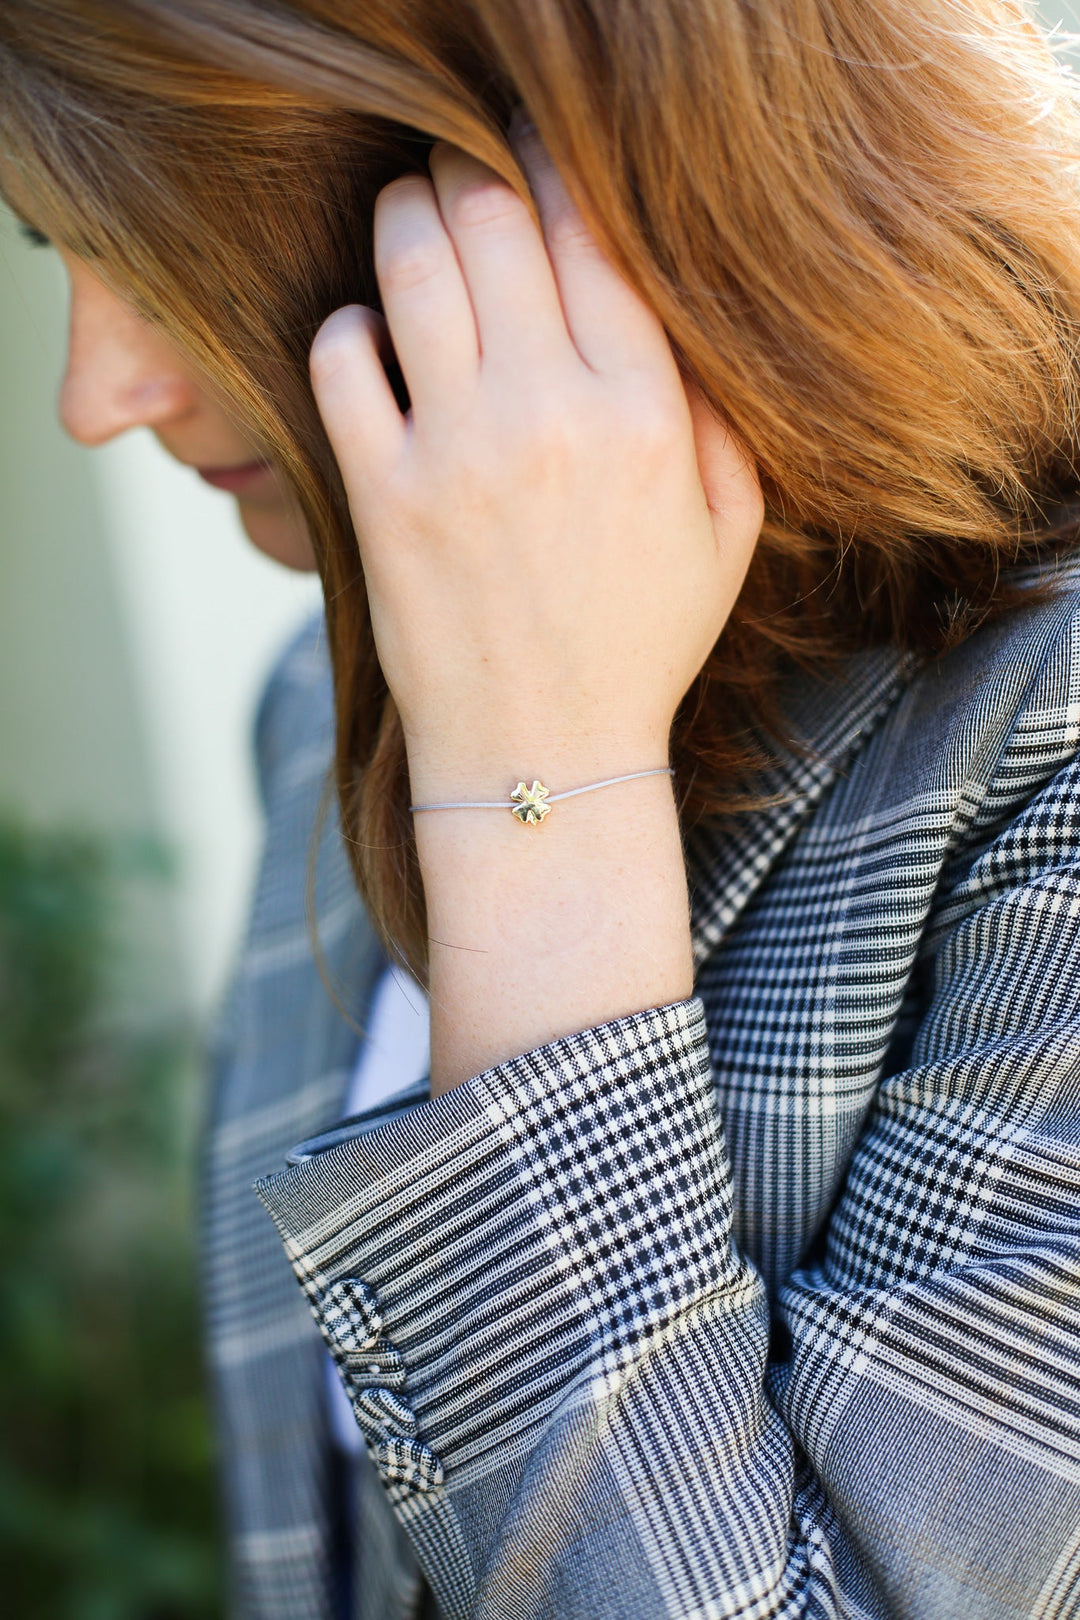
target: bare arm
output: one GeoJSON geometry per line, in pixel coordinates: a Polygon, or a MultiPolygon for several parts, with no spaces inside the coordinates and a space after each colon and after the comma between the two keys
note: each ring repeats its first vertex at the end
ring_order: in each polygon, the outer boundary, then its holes
{"type": "MultiPolygon", "coordinates": [[[[524,828],[507,814],[454,812],[418,816],[417,835],[428,907],[431,947],[432,1088],[436,1093],[498,1062],[559,1036],[647,1007],[684,999],[693,991],[686,881],[670,777],[653,777],[558,804],[540,828],[524,828]]],[[[583,782],[614,774],[601,763],[578,772],[583,782]]]]}

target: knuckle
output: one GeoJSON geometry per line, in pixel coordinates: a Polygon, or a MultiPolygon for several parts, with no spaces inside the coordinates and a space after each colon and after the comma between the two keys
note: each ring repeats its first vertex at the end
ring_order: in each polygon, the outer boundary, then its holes
{"type": "Polygon", "coordinates": [[[391,532],[396,548],[403,554],[414,544],[416,535],[425,529],[428,515],[424,491],[417,490],[412,483],[405,479],[388,476],[375,492],[375,507],[383,516],[384,528],[391,532]]]}
{"type": "Polygon", "coordinates": [[[537,473],[554,474],[564,469],[580,454],[587,437],[585,425],[579,422],[575,413],[557,398],[533,399],[528,409],[519,412],[511,430],[518,452],[537,473]]]}
{"type": "Polygon", "coordinates": [[[670,408],[665,400],[658,398],[650,391],[644,389],[631,393],[624,408],[624,427],[638,454],[663,459],[673,452],[681,441],[684,433],[684,425],[677,414],[670,408]]]}
{"type": "Polygon", "coordinates": [[[456,194],[449,206],[451,226],[467,229],[486,228],[518,221],[525,211],[523,202],[510,187],[498,180],[477,180],[464,185],[456,194]]]}
{"type": "Polygon", "coordinates": [[[400,240],[384,247],[378,258],[378,277],[383,289],[393,292],[407,292],[428,283],[437,276],[443,267],[445,259],[436,242],[419,238],[400,240]]]}
{"type": "Polygon", "coordinates": [[[380,190],[375,207],[374,253],[377,276],[381,286],[394,291],[407,291],[428,281],[445,266],[447,254],[438,228],[433,188],[423,175],[407,174],[398,177],[380,190]]]}
{"type": "Polygon", "coordinates": [[[756,477],[749,481],[745,480],[732,503],[734,510],[734,520],[749,538],[756,538],[763,526],[766,514],[764,494],[756,477]]]}
{"type": "Polygon", "coordinates": [[[545,223],[545,233],[549,246],[553,251],[563,254],[591,254],[597,252],[596,243],[583,218],[576,208],[570,204],[557,209],[545,223]]]}
{"type": "Polygon", "coordinates": [[[551,458],[568,458],[575,453],[580,453],[580,447],[588,442],[588,424],[579,420],[576,413],[570,409],[561,408],[557,399],[546,399],[537,411],[535,438],[540,448],[551,458]]]}

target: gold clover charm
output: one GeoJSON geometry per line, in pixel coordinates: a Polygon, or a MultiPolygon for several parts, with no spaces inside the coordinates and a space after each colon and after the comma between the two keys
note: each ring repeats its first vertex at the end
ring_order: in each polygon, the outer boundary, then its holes
{"type": "Polygon", "coordinates": [[[512,814],[525,825],[540,823],[551,812],[551,807],[546,801],[550,792],[541,781],[534,780],[531,789],[526,787],[524,781],[520,781],[510,795],[512,803],[512,814]]]}

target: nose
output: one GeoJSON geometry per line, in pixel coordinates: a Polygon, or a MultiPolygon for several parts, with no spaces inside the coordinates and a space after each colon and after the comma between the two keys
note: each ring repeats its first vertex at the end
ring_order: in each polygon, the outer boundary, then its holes
{"type": "Polygon", "coordinates": [[[74,439],[85,446],[97,447],[133,427],[144,426],[159,429],[181,420],[196,408],[199,396],[197,387],[170,341],[82,263],[71,261],[67,266],[72,287],[67,363],[60,393],[59,414],[63,428],[74,439]]]}

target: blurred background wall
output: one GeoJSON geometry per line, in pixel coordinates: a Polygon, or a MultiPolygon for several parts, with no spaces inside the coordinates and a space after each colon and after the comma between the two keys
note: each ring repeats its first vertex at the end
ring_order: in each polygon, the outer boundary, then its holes
{"type": "Polygon", "coordinates": [[[255,698],[277,647],[318,601],[317,583],[262,558],[239,531],[231,498],[202,485],[195,474],[172,463],[146,432],[89,454],[66,441],[55,420],[54,402],[62,365],[66,298],[62,268],[54,255],[24,242],[6,213],[0,219],[0,803],[47,824],[75,821],[104,829],[158,833],[176,854],[177,878],[159,940],[174,955],[176,995],[200,1014],[215,1003],[240,924],[258,838],[248,737],[255,698]]]}
{"type": "Polygon", "coordinates": [[[218,1620],[224,1587],[208,1407],[202,1372],[194,1259],[196,1133],[203,1095],[200,1053],[243,923],[260,835],[250,740],[256,698],[279,647],[320,601],[317,581],[282,569],[255,552],[238,527],[232,502],[171,461],[145,433],[91,453],[66,441],[54,417],[65,342],[66,280],[56,255],[26,243],[9,215],[0,212],[0,1252],[0,1608],[17,1620],[218,1620]]]}

